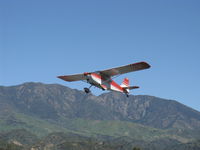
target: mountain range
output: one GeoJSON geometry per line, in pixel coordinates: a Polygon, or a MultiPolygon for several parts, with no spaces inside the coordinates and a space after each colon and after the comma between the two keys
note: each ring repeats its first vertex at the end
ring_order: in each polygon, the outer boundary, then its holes
{"type": "Polygon", "coordinates": [[[20,147],[27,149],[27,147],[32,150],[47,149],[63,149],[63,147],[75,147],[78,149],[83,149],[87,148],[95,149],[94,146],[98,149],[119,149],[120,145],[126,145],[120,149],[129,149],[137,145],[143,149],[157,149],[176,148],[183,149],[189,145],[191,148],[200,148],[199,144],[200,134],[200,112],[197,111],[174,100],[168,100],[152,96],[144,95],[140,95],[134,96],[132,95],[128,98],[123,94],[115,92],[106,93],[99,96],[95,96],[91,94],[86,94],[82,91],[70,88],[57,84],[47,84],[30,82],[19,85],[6,87],[0,85],[0,140],[16,144],[20,147]],[[59,140],[52,140],[52,138],[59,140]]]}

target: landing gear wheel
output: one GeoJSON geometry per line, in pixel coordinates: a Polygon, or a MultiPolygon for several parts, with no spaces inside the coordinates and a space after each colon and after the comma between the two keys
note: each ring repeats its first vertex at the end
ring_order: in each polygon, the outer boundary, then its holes
{"type": "Polygon", "coordinates": [[[89,88],[84,88],[85,93],[87,93],[87,94],[91,92],[89,88]]]}

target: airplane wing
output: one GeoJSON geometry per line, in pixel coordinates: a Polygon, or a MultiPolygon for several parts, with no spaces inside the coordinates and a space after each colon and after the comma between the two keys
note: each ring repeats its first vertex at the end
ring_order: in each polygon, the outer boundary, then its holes
{"type": "MultiPolygon", "coordinates": [[[[137,71],[150,68],[150,65],[148,63],[144,62],[140,62],[132,64],[131,64],[119,67],[114,68],[101,71],[99,71],[101,75],[102,74],[105,77],[109,77],[113,76],[127,73],[135,71],[137,71]]],[[[84,76],[84,72],[83,74],[65,75],[67,76],[59,76],[57,77],[63,80],[71,82],[73,81],[86,80],[86,77],[84,76]]]]}
{"type": "Polygon", "coordinates": [[[86,79],[84,75],[85,74],[76,74],[74,75],[70,75],[62,76],[58,76],[58,78],[59,78],[66,81],[72,82],[73,81],[86,80],[86,79]]]}
{"type": "Polygon", "coordinates": [[[148,63],[144,62],[140,62],[132,64],[131,64],[119,67],[114,68],[101,71],[99,72],[103,75],[110,76],[113,76],[127,73],[135,71],[137,71],[150,68],[150,65],[148,63]]]}

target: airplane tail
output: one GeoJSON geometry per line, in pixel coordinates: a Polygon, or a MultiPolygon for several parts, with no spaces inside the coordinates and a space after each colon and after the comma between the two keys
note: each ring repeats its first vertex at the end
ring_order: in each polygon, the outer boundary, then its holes
{"type": "Polygon", "coordinates": [[[129,79],[128,78],[124,78],[123,83],[122,81],[121,87],[128,87],[129,85],[129,79]]]}
{"type": "Polygon", "coordinates": [[[138,86],[129,86],[129,79],[128,78],[124,78],[123,82],[122,82],[121,86],[127,94],[128,93],[129,93],[130,90],[135,89],[140,87],[138,86]]]}

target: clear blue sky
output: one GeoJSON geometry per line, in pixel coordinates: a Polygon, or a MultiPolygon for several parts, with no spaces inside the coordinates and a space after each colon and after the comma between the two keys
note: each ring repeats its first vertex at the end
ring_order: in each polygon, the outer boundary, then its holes
{"type": "MultiPolygon", "coordinates": [[[[68,83],[56,78],[56,76],[61,75],[79,73],[90,71],[94,71],[141,61],[145,61],[151,64],[151,69],[124,75],[116,79],[119,84],[124,77],[130,78],[132,84],[141,86],[140,90],[134,90],[132,94],[146,94],[160,97],[168,99],[174,99],[195,109],[200,110],[200,11],[200,0],[194,0],[119,0],[75,0],[71,1],[63,0],[6,0],[0,0],[0,85],[8,86],[29,82],[57,83],[82,90],[82,88],[89,85],[80,82],[68,83]]],[[[92,89],[96,95],[101,94],[102,90],[92,89]]]]}

